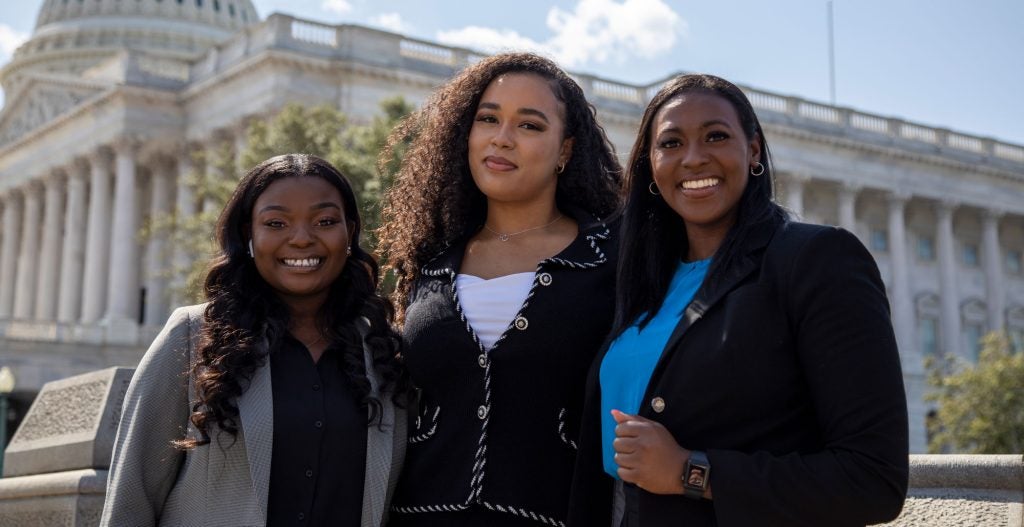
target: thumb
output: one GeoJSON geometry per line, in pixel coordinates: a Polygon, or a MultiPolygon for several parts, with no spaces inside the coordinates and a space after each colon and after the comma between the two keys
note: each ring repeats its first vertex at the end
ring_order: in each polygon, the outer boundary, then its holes
{"type": "Polygon", "coordinates": [[[627,421],[634,420],[638,420],[638,416],[631,415],[620,411],[616,409],[612,409],[611,414],[616,423],[620,424],[627,421]]]}

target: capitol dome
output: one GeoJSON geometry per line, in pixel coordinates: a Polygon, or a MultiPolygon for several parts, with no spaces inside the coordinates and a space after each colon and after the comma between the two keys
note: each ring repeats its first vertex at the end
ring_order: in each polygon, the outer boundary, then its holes
{"type": "Polygon", "coordinates": [[[0,72],[0,80],[7,89],[27,72],[77,75],[124,49],[138,50],[182,58],[195,57],[244,28],[259,22],[257,11],[250,0],[44,0],[31,38],[16,51],[11,62],[0,72]]]}

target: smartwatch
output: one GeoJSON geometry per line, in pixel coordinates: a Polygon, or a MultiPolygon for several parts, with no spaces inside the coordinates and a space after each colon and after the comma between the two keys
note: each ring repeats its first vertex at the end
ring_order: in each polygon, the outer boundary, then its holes
{"type": "Polygon", "coordinates": [[[706,453],[699,451],[691,451],[690,456],[685,465],[682,481],[684,490],[684,495],[689,498],[696,499],[701,499],[709,484],[709,477],[711,468],[706,453]]]}

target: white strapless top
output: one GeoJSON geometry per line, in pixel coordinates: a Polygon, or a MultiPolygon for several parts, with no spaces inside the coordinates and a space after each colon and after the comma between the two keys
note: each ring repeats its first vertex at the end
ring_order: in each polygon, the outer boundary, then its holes
{"type": "Polygon", "coordinates": [[[469,324],[487,350],[491,349],[499,338],[509,326],[521,308],[532,286],[535,276],[534,272],[524,272],[488,279],[466,274],[457,274],[456,279],[456,290],[462,310],[469,324]]]}

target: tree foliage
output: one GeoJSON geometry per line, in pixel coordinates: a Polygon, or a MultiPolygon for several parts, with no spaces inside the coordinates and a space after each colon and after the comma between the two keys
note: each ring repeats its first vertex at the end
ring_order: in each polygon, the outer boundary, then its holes
{"type": "MultiPolygon", "coordinates": [[[[231,142],[224,141],[204,151],[193,153],[192,166],[203,169],[194,171],[187,182],[193,188],[197,202],[201,204],[195,214],[182,214],[180,210],[170,217],[154,219],[143,232],[144,237],[161,231],[171,238],[170,246],[188,255],[188,266],[183,270],[178,261],[169,270],[168,275],[180,277],[172,287],[182,301],[202,301],[202,285],[209,262],[216,251],[213,235],[218,215],[240,179],[248,169],[273,156],[288,153],[305,153],[322,157],[337,167],[350,181],[356,194],[364,224],[362,246],[369,248],[375,247],[374,231],[380,224],[380,202],[385,189],[389,187],[391,170],[382,175],[377,171],[377,158],[392,128],[414,108],[400,96],[381,101],[381,113],[366,124],[352,123],[344,113],[330,106],[307,107],[300,104],[289,104],[270,119],[253,121],[247,130],[245,151],[238,153],[231,142]]],[[[398,164],[404,148],[396,148],[389,165],[398,164]]]]}
{"type": "Polygon", "coordinates": [[[926,398],[937,403],[938,407],[928,424],[931,435],[929,448],[932,453],[956,452],[980,454],[1018,454],[1024,451],[1024,352],[1015,349],[1006,333],[991,333],[984,338],[977,365],[966,364],[951,357],[929,364],[929,383],[934,389],[926,398]]]}

